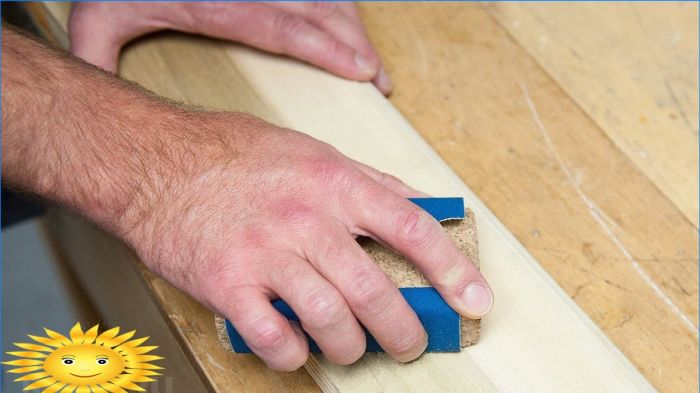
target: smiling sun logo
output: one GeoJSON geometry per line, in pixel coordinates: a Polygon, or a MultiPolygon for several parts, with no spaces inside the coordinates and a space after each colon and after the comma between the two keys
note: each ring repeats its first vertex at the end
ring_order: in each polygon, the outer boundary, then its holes
{"type": "Polygon", "coordinates": [[[157,346],[141,346],[149,337],[130,340],[136,332],[132,331],[119,335],[119,327],[112,328],[98,335],[98,324],[84,332],[78,322],[70,331],[70,338],[45,328],[47,337],[27,335],[37,343],[14,343],[23,350],[6,352],[20,359],[3,362],[5,365],[18,367],[8,370],[9,373],[30,373],[15,379],[15,382],[32,381],[24,390],[44,389],[42,393],[66,392],[87,393],[102,393],[113,392],[126,393],[126,390],[145,391],[135,383],[155,381],[150,377],[160,375],[157,371],[163,368],[147,362],[164,359],[160,356],[146,355],[157,346]]]}

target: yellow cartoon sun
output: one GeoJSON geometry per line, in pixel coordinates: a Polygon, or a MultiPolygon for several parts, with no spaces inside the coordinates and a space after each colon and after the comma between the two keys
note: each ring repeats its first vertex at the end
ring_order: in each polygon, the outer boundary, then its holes
{"type": "Polygon", "coordinates": [[[21,358],[4,362],[2,364],[18,367],[7,371],[11,373],[30,373],[15,379],[16,382],[34,381],[23,390],[44,389],[41,393],[68,392],[84,393],[111,392],[126,393],[126,390],[145,391],[135,383],[154,381],[150,376],[161,375],[155,371],[163,368],[147,362],[163,359],[161,356],[145,355],[157,346],[140,346],[148,337],[130,340],[136,332],[132,331],[119,335],[119,327],[110,329],[98,335],[98,324],[84,332],[78,322],[71,330],[69,338],[45,328],[47,337],[27,335],[39,344],[29,343],[14,343],[26,351],[12,351],[7,353],[21,358]]]}

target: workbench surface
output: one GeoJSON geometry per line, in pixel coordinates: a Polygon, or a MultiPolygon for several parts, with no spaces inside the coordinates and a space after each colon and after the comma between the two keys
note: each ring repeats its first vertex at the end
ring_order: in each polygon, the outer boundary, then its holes
{"type": "Polygon", "coordinates": [[[390,100],[442,157],[658,390],[670,392],[697,390],[698,379],[698,4],[497,3],[488,5],[466,4],[409,4],[394,12],[395,5],[363,4],[363,18],[397,86],[390,100]]]}
{"type": "MultiPolygon", "coordinates": [[[[696,391],[698,381],[698,3],[570,4],[397,4],[367,3],[360,6],[369,34],[382,56],[396,87],[390,100],[450,166],[657,389],[669,392],[696,391]]],[[[144,271],[146,284],[199,374],[213,390],[243,388],[253,391],[318,389],[304,370],[286,374],[269,371],[258,359],[220,352],[211,313],[160,279],[144,271]]],[[[126,72],[126,76],[161,94],[217,107],[215,102],[188,89],[188,84],[212,84],[205,91],[217,91],[235,101],[235,94],[226,90],[246,88],[204,75],[173,83],[172,67],[209,67],[224,59],[213,41],[179,35],[164,35],[139,43],[125,52],[122,64],[125,70],[135,70],[139,64],[162,68],[126,72]],[[166,63],[183,50],[202,58],[187,65],[166,63]]]]}

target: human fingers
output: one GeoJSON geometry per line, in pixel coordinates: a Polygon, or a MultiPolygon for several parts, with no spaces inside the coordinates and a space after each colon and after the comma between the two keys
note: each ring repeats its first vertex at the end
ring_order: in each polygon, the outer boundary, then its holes
{"type": "Polygon", "coordinates": [[[333,363],[346,365],[354,362],[361,357],[365,350],[366,338],[363,331],[340,292],[322,276],[306,261],[299,257],[289,254],[285,261],[276,264],[277,268],[269,270],[268,277],[270,288],[289,304],[301,321],[303,329],[316,341],[325,356],[333,363]]]}
{"type": "Polygon", "coordinates": [[[362,22],[357,13],[352,11],[355,6],[351,3],[321,2],[281,2],[270,4],[274,6],[301,16],[310,22],[328,33],[336,39],[355,50],[377,68],[377,73],[373,76],[372,81],[382,93],[387,94],[392,90],[392,83],[381,62],[380,56],[367,35],[362,22]]]}
{"type": "Polygon", "coordinates": [[[357,318],[369,331],[385,351],[396,360],[404,362],[413,360],[422,354],[427,345],[427,335],[417,316],[388,277],[364,251],[354,239],[346,227],[337,220],[334,225],[330,222],[308,238],[309,241],[303,244],[309,262],[340,291],[357,318]]]}
{"type": "Polygon", "coordinates": [[[471,318],[480,318],[489,312],[493,303],[493,295],[486,280],[473,263],[461,253],[442,227],[434,218],[413,203],[378,184],[365,193],[358,193],[360,199],[354,204],[363,208],[354,210],[353,220],[359,228],[408,258],[425,276],[433,284],[450,306],[461,314],[471,318]]]}
{"type": "Polygon", "coordinates": [[[302,16],[284,9],[265,4],[245,3],[232,4],[213,3],[205,7],[195,4],[191,5],[191,14],[196,20],[195,24],[198,33],[248,44],[271,52],[285,54],[305,61],[343,77],[355,80],[369,80],[376,76],[379,65],[374,59],[368,58],[326,31],[318,27],[302,16]]]}
{"type": "MultiPolygon", "coordinates": [[[[106,4],[77,4],[72,7],[68,25],[68,31],[70,42],[70,52],[88,62],[111,72],[116,72],[120,50],[123,43],[117,36],[115,31],[120,29],[116,26],[105,26],[99,15],[104,13],[103,8],[114,6],[106,4]]],[[[115,24],[121,19],[117,17],[115,24]]]]}
{"type": "Polygon", "coordinates": [[[260,288],[245,287],[235,289],[234,292],[226,294],[226,300],[220,308],[224,314],[228,318],[249,347],[257,355],[271,368],[280,371],[289,371],[296,370],[304,364],[308,357],[308,343],[300,328],[295,327],[272,306],[269,299],[260,288]]]}

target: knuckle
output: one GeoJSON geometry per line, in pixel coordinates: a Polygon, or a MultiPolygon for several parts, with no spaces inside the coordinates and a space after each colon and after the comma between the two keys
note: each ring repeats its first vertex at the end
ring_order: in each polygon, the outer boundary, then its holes
{"type": "Polygon", "coordinates": [[[335,14],[338,10],[337,4],[330,2],[314,2],[310,4],[311,10],[311,14],[315,17],[322,20],[330,17],[335,14]]]}
{"type": "Polygon", "coordinates": [[[349,296],[352,300],[353,305],[363,314],[370,317],[376,316],[381,314],[389,307],[392,298],[391,293],[388,289],[391,284],[384,274],[374,269],[361,268],[357,271],[353,272],[353,281],[355,284],[350,291],[349,296]]]}
{"type": "Polygon", "coordinates": [[[332,159],[325,158],[321,159],[315,160],[309,164],[309,170],[321,186],[334,189],[350,187],[359,180],[357,172],[344,163],[337,159],[332,159]]]}
{"type": "Polygon", "coordinates": [[[317,242],[315,249],[315,253],[320,260],[336,261],[340,264],[344,258],[344,257],[348,255],[348,245],[343,241],[339,241],[336,239],[327,239],[317,242]]]}
{"type": "Polygon", "coordinates": [[[434,227],[433,219],[425,212],[417,208],[406,209],[398,214],[395,227],[397,231],[396,236],[399,241],[404,244],[411,247],[420,247],[430,243],[434,236],[434,227]]]}
{"type": "Polygon", "coordinates": [[[329,288],[325,288],[312,292],[305,301],[307,321],[306,319],[303,324],[312,326],[321,329],[334,326],[342,322],[345,314],[345,304],[343,298],[329,288]]]}
{"type": "MultiPolygon", "coordinates": [[[[197,290],[204,293],[204,300],[212,304],[221,304],[225,302],[228,297],[237,297],[237,292],[235,274],[225,269],[218,267],[214,267],[210,270],[206,269],[198,273],[204,275],[199,281],[203,284],[200,286],[209,290],[197,290]]],[[[232,310],[236,311],[238,304],[234,302],[232,305],[232,310]]]]}
{"type": "Polygon", "coordinates": [[[318,219],[313,209],[293,196],[292,198],[280,199],[273,204],[272,210],[273,216],[281,221],[292,223],[306,227],[310,227],[318,223],[318,219]]]}
{"type": "Polygon", "coordinates": [[[447,264],[436,272],[436,276],[433,285],[437,288],[447,293],[454,293],[454,297],[460,297],[464,289],[469,281],[467,279],[467,270],[465,264],[461,261],[457,260],[447,264]]]}
{"type": "Polygon", "coordinates": [[[273,22],[274,30],[281,36],[278,38],[286,38],[290,36],[299,35],[306,25],[306,21],[302,18],[298,16],[288,12],[281,12],[275,16],[273,22]]]}
{"type": "Polygon", "coordinates": [[[250,327],[252,332],[248,344],[253,347],[264,352],[276,352],[283,348],[287,340],[287,338],[284,333],[284,329],[274,317],[264,317],[250,324],[250,327]]]}
{"type": "Polygon", "coordinates": [[[330,39],[325,46],[324,51],[324,55],[327,62],[331,62],[335,59],[342,59],[346,54],[348,50],[347,46],[341,42],[335,39],[330,39]]]}
{"type": "MultiPolygon", "coordinates": [[[[191,275],[191,279],[195,284],[190,287],[206,301],[210,304],[220,305],[229,303],[229,299],[244,299],[245,293],[250,290],[257,290],[257,282],[258,276],[255,271],[248,268],[243,261],[236,258],[217,257],[212,256],[210,260],[206,262],[206,266],[198,268],[194,267],[187,274],[191,275]]],[[[237,310],[241,302],[230,302],[232,310],[237,310]]]]}

